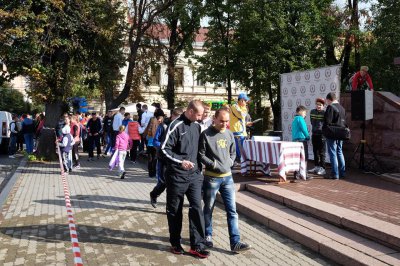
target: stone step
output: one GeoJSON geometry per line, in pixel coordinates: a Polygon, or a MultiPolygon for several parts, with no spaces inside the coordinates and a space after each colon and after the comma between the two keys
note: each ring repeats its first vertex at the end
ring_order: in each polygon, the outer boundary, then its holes
{"type": "Polygon", "coordinates": [[[377,219],[352,210],[347,209],[309,197],[277,186],[260,183],[254,183],[252,184],[246,184],[246,190],[266,199],[272,200],[282,205],[299,211],[306,214],[353,232],[389,247],[398,251],[400,251],[400,226],[377,219]]]}
{"type": "Polygon", "coordinates": [[[295,211],[282,205],[258,196],[251,192],[241,190],[236,193],[237,208],[239,212],[272,229],[304,245],[339,264],[348,265],[400,265],[400,253],[397,251],[343,229],[320,220],[295,211]]]}

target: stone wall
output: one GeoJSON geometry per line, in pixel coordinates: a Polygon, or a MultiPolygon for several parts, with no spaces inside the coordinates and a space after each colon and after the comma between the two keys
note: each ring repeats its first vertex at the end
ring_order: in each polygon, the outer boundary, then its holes
{"type": "MultiPolygon", "coordinates": [[[[381,160],[389,162],[395,160],[400,163],[400,98],[389,92],[374,92],[374,98],[373,102],[374,110],[374,115],[373,120],[366,121],[365,138],[372,150],[381,160]]],[[[362,134],[361,121],[352,121],[351,116],[351,93],[342,93],[341,95],[340,102],[346,110],[347,117],[347,123],[352,132],[352,137],[350,141],[346,143],[344,149],[351,152],[355,149],[360,142],[362,134]]],[[[368,157],[368,148],[364,151],[368,157]]]]}

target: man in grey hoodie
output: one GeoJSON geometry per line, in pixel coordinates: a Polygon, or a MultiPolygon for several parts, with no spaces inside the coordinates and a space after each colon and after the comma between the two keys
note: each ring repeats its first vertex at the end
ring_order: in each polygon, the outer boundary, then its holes
{"type": "Polygon", "coordinates": [[[205,244],[209,247],[213,247],[212,236],[212,214],[215,202],[217,192],[219,191],[224,202],[227,215],[228,226],[230,241],[231,251],[236,253],[247,250],[251,247],[247,244],[240,241],[240,235],[238,227],[238,215],[236,211],[235,194],[235,187],[231,171],[236,155],[235,140],[232,132],[227,129],[229,122],[229,110],[222,108],[215,112],[214,125],[203,131],[200,137],[199,150],[199,154],[201,161],[205,166],[203,187],[203,191],[205,230],[206,240],[205,244]]]}

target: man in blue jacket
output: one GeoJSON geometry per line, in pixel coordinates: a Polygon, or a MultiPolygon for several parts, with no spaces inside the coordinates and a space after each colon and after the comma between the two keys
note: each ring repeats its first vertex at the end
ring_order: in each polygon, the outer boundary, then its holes
{"type": "MultiPolygon", "coordinates": [[[[165,119],[163,123],[158,126],[153,142],[153,144],[157,149],[157,170],[156,168],[157,184],[150,193],[150,200],[151,204],[155,209],[157,206],[157,199],[164,191],[166,187],[164,174],[165,166],[164,156],[162,156],[161,149],[161,143],[165,140],[166,130],[169,124],[165,119]]],[[[183,112],[182,108],[175,108],[172,113],[170,122],[174,120],[180,116],[183,112]]]]}

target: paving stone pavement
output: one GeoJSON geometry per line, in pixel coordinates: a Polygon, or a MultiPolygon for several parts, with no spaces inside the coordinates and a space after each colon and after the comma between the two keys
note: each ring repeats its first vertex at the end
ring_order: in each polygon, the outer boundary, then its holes
{"type": "MultiPolygon", "coordinates": [[[[187,255],[174,255],[169,252],[168,229],[165,207],[165,193],[159,199],[159,206],[155,210],[149,203],[149,192],[155,184],[155,179],[148,178],[142,163],[132,164],[126,161],[127,176],[125,180],[118,179],[116,172],[110,172],[107,168],[108,158],[92,162],[82,161],[82,167],[68,176],[68,181],[81,252],[84,265],[332,265],[333,263],[293,241],[241,215],[239,223],[243,240],[252,245],[253,249],[243,254],[234,255],[229,250],[229,242],[225,214],[221,206],[214,209],[214,242],[215,248],[211,249],[211,255],[208,259],[200,260],[187,255]]],[[[74,261],[70,239],[62,182],[59,173],[59,164],[55,163],[27,163],[3,207],[0,219],[0,265],[73,265],[74,261]]],[[[186,205],[185,209],[183,231],[183,247],[189,250],[189,237],[186,205]]]]}

